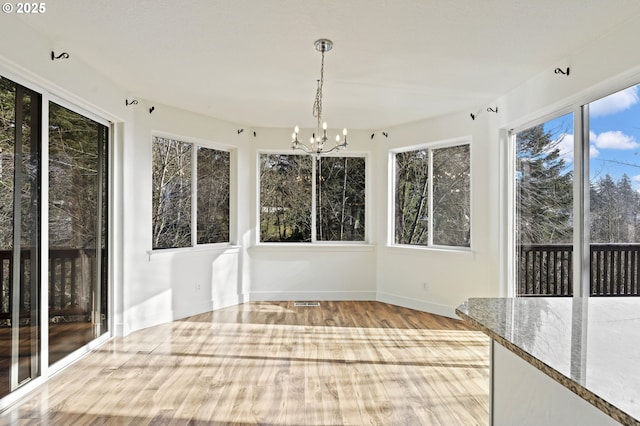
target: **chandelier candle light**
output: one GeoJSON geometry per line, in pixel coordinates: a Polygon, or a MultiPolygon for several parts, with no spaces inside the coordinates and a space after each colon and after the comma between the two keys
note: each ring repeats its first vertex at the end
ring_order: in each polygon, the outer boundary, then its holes
{"type": "Polygon", "coordinates": [[[298,141],[299,127],[295,126],[291,145],[292,149],[299,149],[306,153],[315,155],[318,159],[322,155],[330,153],[347,147],[347,130],[345,127],[342,132],[343,137],[341,142],[340,135],[336,135],[336,142],[334,146],[329,149],[325,149],[325,144],[328,140],[327,133],[327,123],[322,121],[322,101],[324,77],[324,54],[332,49],[333,45],[332,41],[327,39],[319,39],[314,44],[317,51],[321,52],[322,56],[320,75],[320,81],[318,79],[316,95],[313,107],[313,115],[317,120],[316,132],[310,138],[309,145],[298,141]],[[322,134],[320,130],[322,125],[322,134]]]}

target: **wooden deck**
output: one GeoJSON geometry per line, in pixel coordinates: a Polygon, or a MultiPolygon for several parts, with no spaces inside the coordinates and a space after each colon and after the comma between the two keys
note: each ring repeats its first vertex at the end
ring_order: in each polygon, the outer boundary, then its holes
{"type": "Polygon", "coordinates": [[[124,338],[114,338],[50,380],[16,406],[0,416],[0,424],[225,424],[302,425],[376,424],[383,425],[487,425],[489,418],[489,341],[483,334],[467,329],[462,322],[377,302],[322,302],[320,307],[295,307],[292,302],[254,302],[223,309],[136,332],[124,338]]]}

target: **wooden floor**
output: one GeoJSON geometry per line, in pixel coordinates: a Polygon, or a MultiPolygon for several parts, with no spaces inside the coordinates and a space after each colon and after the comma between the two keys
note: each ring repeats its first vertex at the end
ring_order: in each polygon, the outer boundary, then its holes
{"type": "Polygon", "coordinates": [[[483,334],[468,329],[459,321],[376,302],[321,302],[321,307],[295,307],[293,302],[251,302],[136,332],[124,338],[114,338],[50,380],[0,417],[0,424],[110,424],[155,424],[368,425],[488,425],[489,341],[483,334]]]}

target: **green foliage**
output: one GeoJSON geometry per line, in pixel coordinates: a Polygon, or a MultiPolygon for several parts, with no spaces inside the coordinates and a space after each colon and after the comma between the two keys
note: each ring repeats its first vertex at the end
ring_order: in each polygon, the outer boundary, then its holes
{"type": "Polygon", "coordinates": [[[316,183],[317,217],[316,224],[317,240],[322,241],[364,241],[365,221],[365,157],[321,157],[317,164],[316,183]]]}
{"type": "Polygon", "coordinates": [[[311,242],[311,195],[312,157],[308,156],[281,154],[260,154],[260,242],[311,242]]]}
{"type": "Polygon", "coordinates": [[[365,174],[366,162],[364,157],[344,157],[332,156],[320,157],[317,161],[311,156],[280,154],[261,154],[260,159],[261,168],[260,177],[260,240],[264,242],[310,242],[312,237],[312,188],[315,160],[316,241],[365,241],[365,174]]]}
{"type": "Polygon", "coordinates": [[[616,183],[608,173],[596,182],[592,182],[590,189],[591,207],[591,223],[590,230],[592,243],[635,243],[640,241],[640,195],[632,187],[630,178],[625,174],[616,183]]]}
{"type": "Polygon", "coordinates": [[[516,169],[517,173],[516,182],[516,195],[517,235],[521,244],[537,244],[568,243],[572,242],[572,225],[571,221],[573,196],[573,176],[571,171],[566,170],[565,162],[560,155],[559,145],[562,138],[554,139],[550,132],[545,132],[543,126],[539,125],[523,131],[517,134],[516,143],[517,148],[516,169]]]}

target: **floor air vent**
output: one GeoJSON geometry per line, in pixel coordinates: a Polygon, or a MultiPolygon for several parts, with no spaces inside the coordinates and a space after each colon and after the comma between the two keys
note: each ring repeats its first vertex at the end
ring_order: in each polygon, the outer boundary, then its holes
{"type": "Polygon", "coordinates": [[[297,301],[293,303],[295,307],[319,307],[321,303],[317,302],[299,301],[297,301]]]}

